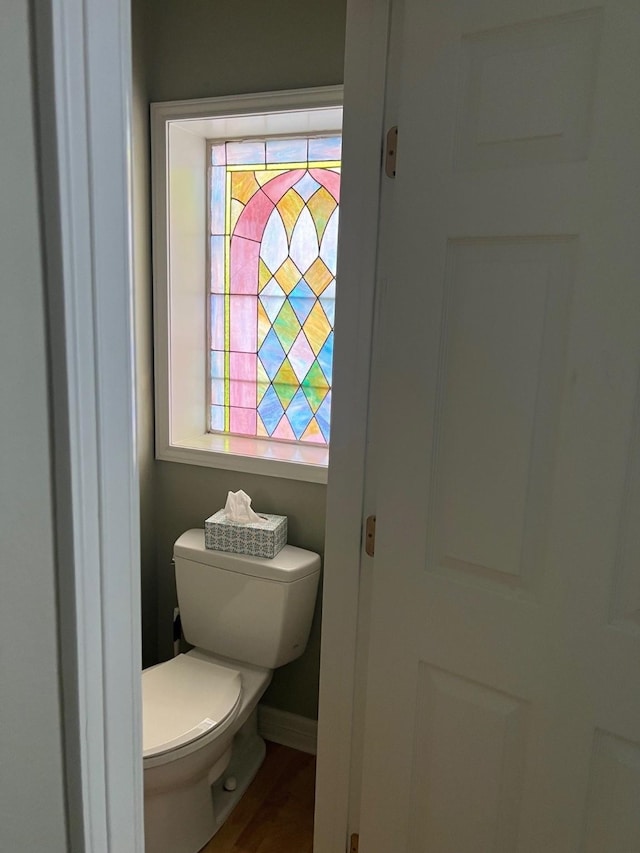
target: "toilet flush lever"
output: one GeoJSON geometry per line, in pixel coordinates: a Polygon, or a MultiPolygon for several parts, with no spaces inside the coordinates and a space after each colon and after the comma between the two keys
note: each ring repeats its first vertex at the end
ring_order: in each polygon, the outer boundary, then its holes
{"type": "Polygon", "coordinates": [[[365,550],[368,556],[373,557],[375,553],[376,520],[376,515],[371,515],[367,517],[365,527],[365,550]]]}

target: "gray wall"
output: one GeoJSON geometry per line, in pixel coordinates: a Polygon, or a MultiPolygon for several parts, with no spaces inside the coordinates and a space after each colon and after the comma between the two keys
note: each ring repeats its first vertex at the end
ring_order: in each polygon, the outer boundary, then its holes
{"type": "MultiPolygon", "coordinates": [[[[242,4],[213,2],[209,0],[134,0],[134,63],[136,70],[136,141],[133,158],[138,170],[143,167],[144,145],[140,137],[146,130],[142,113],[142,90],[150,102],[336,84],[342,83],[346,0],[326,0],[322,3],[298,0],[246,0],[242,4]]],[[[156,544],[155,560],[156,590],[148,582],[150,557],[143,554],[143,594],[149,602],[157,594],[158,654],[160,660],[171,655],[171,619],[176,590],[170,568],[173,541],[185,528],[202,526],[204,518],[224,505],[227,491],[242,488],[253,497],[254,508],[289,515],[289,543],[323,553],[326,491],[323,486],[261,476],[240,474],[175,463],[156,463],[153,475],[145,468],[149,488],[143,496],[143,537],[152,517],[156,544]]],[[[318,607],[308,648],[303,658],[277,671],[264,701],[272,706],[313,718],[317,717],[320,624],[318,607]]],[[[143,307],[138,322],[142,352],[138,362],[146,377],[151,374],[147,359],[148,271],[136,264],[138,305],[143,307]]],[[[149,395],[141,380],[138,387],[140,417],[148,419],[149,395]]],[[[144,212],[138,211],[138,234],[145,235],[144,212]]],[[[144,195],[143,178],[137,178],[139,206],[144,195]]],[[[147,427],[141,440],[149,442],[147,427]]]]}
{"type": "Polygon", "coordinates": [[[244,0],[240,3],[210,0],[133,0],[145,3],[149,92],[152,101],[209,97],[221,95],[336,84],[342,83],[343,77],[346,0],[244,0]]]}
{"type": "Polygon", "coordinates": [[[44,295],[39,231],[28,18],[29,0],[3,0],[0,18],[0,188],[0,438],[0,850],[15,853],[42,850],[63,853],[67,848],[63,778],[53,523],[44,295]]]}

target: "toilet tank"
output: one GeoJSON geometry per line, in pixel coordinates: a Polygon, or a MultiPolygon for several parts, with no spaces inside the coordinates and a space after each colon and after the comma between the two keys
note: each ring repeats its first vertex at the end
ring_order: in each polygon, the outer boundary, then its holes
{"type": "Polygon", "coordinates": [[[193,529],[183,533],[173,546],[178,600],[185,639],[191,644],[213,654],[271,669],[281,666],[300,656],[306,647],[313,615],[320,569],[320,557],[312,552],[287,545],[272,560],[205,549],[203,529],[193,529]]]}

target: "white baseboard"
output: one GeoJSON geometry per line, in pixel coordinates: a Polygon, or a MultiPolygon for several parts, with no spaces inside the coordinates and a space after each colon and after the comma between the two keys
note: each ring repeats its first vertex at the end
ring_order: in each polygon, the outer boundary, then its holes
{"type": "Polygon", "coordinates": [[[258,708],[258,731],[264,739],[307,753],[315,755],[317,748],[317,721],[288,712],[260,704],[258,708]]]}

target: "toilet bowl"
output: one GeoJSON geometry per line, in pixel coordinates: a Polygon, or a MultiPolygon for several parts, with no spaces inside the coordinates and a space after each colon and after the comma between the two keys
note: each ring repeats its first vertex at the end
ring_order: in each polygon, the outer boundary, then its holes
{"type": "Polygon", "coordinates": [[[254,776],[264,757],[264,741],[257,735],[256,706],[271,679],[271,672],[246,665],[233,664],[198,651],[193,651],[143,672],[143,752],[146,850],[150,853],[192,853],[201,849],[220,827],[254,776]],[[236,783],[233,791],[224,791],[224,781],[231,775],[236,783]],[[212,792],[212,786],[219,780],[219,790],[212,792]],[[234,766],[228,770],[233,755],[234,766]]]}
{"type": "Polygon", "coordinates": [[[146,853],[197,853],[215,834],[246,789],[264,759],[265,745],[257,730],[257,704],[271,680],[273,669],[301,655],[307,643],[321,564],[318,555],[288,545],[271,560],[205,550],[203,530],[192,530],[182,535],[174,547],[177,589],[185,638],[197,648],[142,672],[144,801],[146,853]]]}

